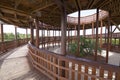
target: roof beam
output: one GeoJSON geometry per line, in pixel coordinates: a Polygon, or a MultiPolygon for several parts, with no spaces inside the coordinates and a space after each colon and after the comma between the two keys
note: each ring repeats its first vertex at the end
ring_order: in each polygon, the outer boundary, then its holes
{"type": "Polygon", "coordinates": [[[30,16],[30,14],[25,12],[24,11],[13,8],[1,5],[0,6],[1,11],[9,13],[11,13],[15,14],[16,13],[23,16],[30,16]]]}
{"type": "Polygon", "coordinates": [[[17,9],[17,8],[20,4],[22,1],[23,0],[15,0],[15,9],[17,9]]]}
{"type": "Polygon", "coordinates": [[[93,4],[95,0],[90,0],[90,2],[88,4],[87,9],[88,9],[93,6],[93,4]]]}
{"type": "Polygon", "coordinates": [[[98,6],[97,4],[97,8],[101,8],[107,4],[110,3],[110,0],[105,0],[101,2],[101,5],[100,2],[98,6]]]}
{"type": "Polygon", "coordinates": [[[55,4],[52,0],[50,0],[46,2],[46,0],[43,2],[43,3],[36,7],[36,9],[34,9],[31,13],[39,11],[51,6],[55,4]]]}

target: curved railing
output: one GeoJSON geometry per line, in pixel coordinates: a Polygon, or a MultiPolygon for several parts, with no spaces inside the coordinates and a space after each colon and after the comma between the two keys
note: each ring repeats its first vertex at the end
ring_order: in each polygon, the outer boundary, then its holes
{"type": "Polygon", "coordinates": [[[106,64],[99,63],[92,61],[79,58],[67,56],[62,56],[58,54],[51,52],[49,52],[49,51],[36,48],[36,47],[29,43],[28,48],[29,48],[29,52],[28,54],[29,58],[32,63],[32,64],[34,67],[35,68],[47,76],[52,80],[97,80],[95,79],[104,80],[120,80],[120,69],[119,67],[106,64]]]}
{"type": "MultiPolygon", "coordinates": [[[[80,19],[80,24],[89,24],[93,22],[96,22],[96,14],[93,14],[93,15],[82,17],[80,19]]],[[[77,17],[73,17],[67,16],[67,22],[71,24],[78,24],[78,18],[77,17]]],[[[108,12],[103,10],[102,9],[99,13],[99,21],[107,17],[108,16],[108,12]]]]}
{"type": "Polygon", "coordinates": [[[19,39],[11,41],[0,42],[0,54],[5,52],[11,49],[15,48],[24,44],[28,43],[29,39],[28,38],[26,39],[19,39]]]}

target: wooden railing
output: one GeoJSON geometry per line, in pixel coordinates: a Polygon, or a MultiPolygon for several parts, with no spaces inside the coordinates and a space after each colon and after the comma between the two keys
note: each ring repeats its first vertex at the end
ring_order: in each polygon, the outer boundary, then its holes
{"type": "MultiPolygon", "coordinates": [[[[51,43],[52,44],[52,46],[56,46],[56,43],[58,45],[62,44],[60,42],[61,41],[61,37],[58,36],[57,37],[43,37],[43,38],[40,38],[40,44],[38,44],[42,46],[42,45],[45,46],[45,48],[49,48],[51,43]],[[46,46],[45,45],[46,45],[46,46]]],[[[110,45],[110,51],[114,51],[114,52],[120,52],[120,44],[113,44],[111,43],[111,45],[110,45]]],[[[66,43],[71,43],[73,41],[77,40],[77,37],[73,36],[72,37],[66,37],[66,43]]],[[[102,46],[103,49],[106,49],[107,48],[107,43],[106,44],[104,40],[102,46]]],[[[86,38],[91,38],[91,35],[86,35],[86,38]]],[[[120,33],[116,33],[116,35],[119,35],[120,33]]],[[[34,44],[35,44],[35,41],[34,41],[34,44]]],[[[104,35],[104,34],[103,34],[104,35]]],[[[103,37],[104,38],[104,37],[103,37]]],[[[120,42],[119,42],[120,43],[120,42]]]]}
{"type": "MultiPolygon", "coordinates": [[[[112,38],[115,38],[120,39],[120,33],[113,33],[112,36],[112,38]]],[[[105,38],[106,37],[107,39],[108,34],[104,35],[106,34],[102,34],[102,37],[105,38]]],[[[87,38],[92,38],[93,36],[93,35],[86,35],[87,38]]],[[[100,34],[98,34],[99,39],[100,38],[100,34]]],[[[94,36],[95,39],[96,35],[94,35],[94,36]]]]}
{"type": "Polygon", "coordinates": [[[11,41],[0,42],[0,54],[5,52],[11,49],[15,48],[24,44],[28,43],[28,40],[30,39],[20,39],[11,41]]]}
{"type": "Polygon", "coordinates": [[[38,70],[47,76],[52,80],[120,80],[120,67],[114,66],[107,64],[99,63],[92,61],[79,58],[67,56],[62,56],[58,54],[52,52],[46,51],[48,50],[43,50],[36,48],[36,47],[29,43],[28,47],[29,49],[29,53],[28,53],[30,61],[31,61],[33,66],[38,70]]]}

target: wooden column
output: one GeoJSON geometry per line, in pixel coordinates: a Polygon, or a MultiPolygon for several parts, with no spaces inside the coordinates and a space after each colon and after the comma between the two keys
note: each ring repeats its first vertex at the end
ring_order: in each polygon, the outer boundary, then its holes
{"type": "Polygon", "coordinates": [[[39,48],[39,21],[37,17],[35,20],[36,33],[36,47],[39,48]]]}
{"type": "Polygon", "coordinates": [[[34,30],[32,24],[32,22],[29,23],[31,32],[31,37],[30,35],[31,39],[30,40],[31,44],[35,44],[33,43],[34,39],[34,30]]]}
{"type": "Polygon", "coordinates": [[[78,21],[77,34],[77,56],[79,56],[80,52],[80,8],[78,8],[78,21]]]}
{"type": "Polygon", "coordinates": [[[45,37],[45,28],[43,31],[43,38],[44,46],[43,44],[45,50],[45,44],[46,44],[45,40],[46,42],[45,37]]]}
{"type": "Polygon", "coordinates": [[[4,37],[3,28],[3,24],[0,24],[0,36],[1,42],[4,42],[4,37]]]}
{"type": "Polygon", "coordinates": [[[72,26],[71,28],[71,44],[72,42],[72,26]]]}
{"type": "Polygon", "coordinates": [[[100,46],[102,49],[102,33],[103,23],[101,19],[101,25],[100,36],[100,46]]]}
{"type": "Polygon", "coordinates": [[[41,23],[41,28],[42,26],[41,30],[42,38],[41,36],[41,40],[42,50],[43,48],[43,40],[44,42],[43,35],[43,23],[41,23]]]}
{"type": "Polygon", "coordinates": [[[59,47],[61,45],[60,42],[61,37],[60,34],[60,29],[59,32],[59,47]]]}
{"type": "Polygon", "coordinates": [[[49,39],[48,27],[47,29],[47,42],[46,46],[47,44],[47,50],[48,48],[49,42],[48,37],[49,39]]]}
{"type": "Polygon", "coordinates": [[[107,31],[106,28],[108,26],[105,26],[105,45],[107,43],[106,38],[107,37],[106,34],[107,36],[106,31],[107,31]]]}
{"type": "Polygon", "coordinates": [[[98,33],[99,21],[99,8],[97,8],[96,21],[96,38],[95,51],[95,55],[94,60],[97,61],[97,55],[98,43],[98,33]]]}
{"type": "Polygon", "coordinates": [[[110,14],[109,12],[108,21],[108,31],[107,40],[107,44],[106,57],[106,63],[108,63],[109,52],[110,46],[110,14]]]}
{"type": "Polygon", "coordinates": [[[54,29],[53,32],[53,42],[52,40],[53,47],[54,49],[54,39],[55,41],[54,36],[54,29]]]}
{"type": "Polygon", "coordinates": [[[18,36],[17,31],[17,27],[15,25],[15,40],[17,40],[17,34],[18,36]]]}
{"type": "Polygon", "coordinates": [[[28,43],[28,29],[26,27],[26,39],[28,43]]]}
{"type": "Polygon", "coordinates": [[[69,48],[70,38],[70,28],[68,28],[68,50],[69,52],[69,48]]]}
{"type": "Polygon", "coordinates": [[[26,38],[28,38],[28,29],[26,27],[26,38]]]}
{"type": "MultiPolygon", "coordinates": [[[[112,25],[113,24],[109,23],[110,27],[110,43],[109,41],[110,45],[110,49],[111,51],[112,43],[112,25]]],[[[110,15],[110,17],[111,17],[111,16],[110,15]]]]}
{"type": "Polygon", "coordinates": [[[61,6],[61,55],[66,55],[66,34],[67,20],[67,16],[65,6],[64,0],[62,3],[63,3],[63,6],[61,6]]]}
{"type": "Polygon", "coordinates": [[[83,23],[83,37],[85,37],[85,27],[84,29],[85,25],[83,23]]]}
{"type": "Polygon", "coordinates": [[[94,22],[92,22],[92,39],[94,39],[94,22]]]}

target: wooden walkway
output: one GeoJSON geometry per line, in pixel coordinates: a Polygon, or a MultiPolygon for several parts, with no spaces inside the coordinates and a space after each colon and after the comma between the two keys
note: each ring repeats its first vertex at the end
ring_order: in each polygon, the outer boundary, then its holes
{"type": "Polygon", "coordinates": [[[28,48],[27,50],[27,45],[24,45],[24,46],[14,49],[4,55],[1,55],[0,58],[0,80],[50,80],[50,79],[41,73],[37,71],[32,67],[31,68],[29,61],[28,63],[27,54],[28,48]]]}

